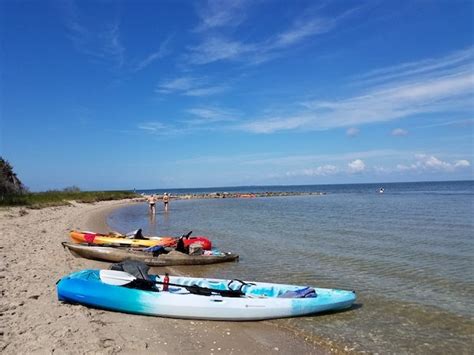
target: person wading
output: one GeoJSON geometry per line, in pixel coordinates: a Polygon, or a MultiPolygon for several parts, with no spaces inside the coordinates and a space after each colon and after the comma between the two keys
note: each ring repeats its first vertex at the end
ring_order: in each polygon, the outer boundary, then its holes
{"type": "Polygon", "coordinates": [[[157,199],[155,195],[154,194],[147,197],[147,198],[149,205],[149,210],[150,214],[154,215],[156,212],[155,206],[157,199]]]}
{"type": "Polygon", "coordinates": [[[169,211],[168,210],[169,199],[170,199],[169,195],[165,192],[163,196],[163,200],[165,212],[169,211]]]}

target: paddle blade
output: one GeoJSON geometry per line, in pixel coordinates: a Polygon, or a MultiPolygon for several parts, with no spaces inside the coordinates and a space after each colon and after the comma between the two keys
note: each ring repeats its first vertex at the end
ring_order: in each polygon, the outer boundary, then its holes
{"type": "Polygon", "coordinates": [[[119,286],[125,285],[131,282],[136,279],[134,276],[126,272],[113,270],[100,270],[99,274],[100,276],[101,281],[106,284],[114,285],[119,286]]]}

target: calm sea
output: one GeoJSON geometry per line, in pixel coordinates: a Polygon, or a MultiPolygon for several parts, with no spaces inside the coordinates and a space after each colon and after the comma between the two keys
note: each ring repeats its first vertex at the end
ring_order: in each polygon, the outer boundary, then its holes
{"type": "MultiPolygon", "coordinates": [[[[340,347],[357,351],[388,353],[472,353],[474,342],[474,181],[459,182],[440,182],[383,184],[386,193],[378,193],[379,185],[370,184],[342,185],[251,187],[182,190],[166,190],[173,193],[205,192],[324,191],[327,195],[312,195],[243,199],[172,200],[168,214],[163,212],[159,203],[156,218],[150,219],[145,204],[131,206],[118,210],[109,217],[109,223],[114,229],[125,232],[142,227],[147,234],[177,236],[192,230],[194,235],[207,235],[220,250],[240,253],[240,262],[211,266],[180,267],[180,271],[191,275],[313,285],[320,287],[355,289],[359,295],[357,305],[349,311],[317,316],[274,321],[280,325],[301,330],[319,340],[330,342],[340,347]]],[[[165,190],[153,190],[159,193],[165,190]]]]}

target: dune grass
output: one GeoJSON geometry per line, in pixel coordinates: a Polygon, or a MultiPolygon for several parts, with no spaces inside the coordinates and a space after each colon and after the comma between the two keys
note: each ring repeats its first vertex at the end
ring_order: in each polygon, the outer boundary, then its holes
{"type": "Polygon", "coordinates": [[[115,200],[139,197],[136,193],[129,191],[48,191],[46,192],[32,193],[14,194],[0,197],[0,206],[23,206],[33,208],[40,208],[44,207],[66,205],[73,201],[84,203],[91,203],[100,201],[115,200]]]}

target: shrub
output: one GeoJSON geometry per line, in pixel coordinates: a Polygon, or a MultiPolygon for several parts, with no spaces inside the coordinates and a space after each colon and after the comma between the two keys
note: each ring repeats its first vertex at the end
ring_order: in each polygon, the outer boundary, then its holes
{"type": "Polygon", "coordinates": [[[0,156],[0,200],[2,200],[10,198],[10,195],[18,195],[24,193],[27,189],[19,179],[15,173],[14,174],[13,168],[10,163],[6,160],[0,156]]]}

